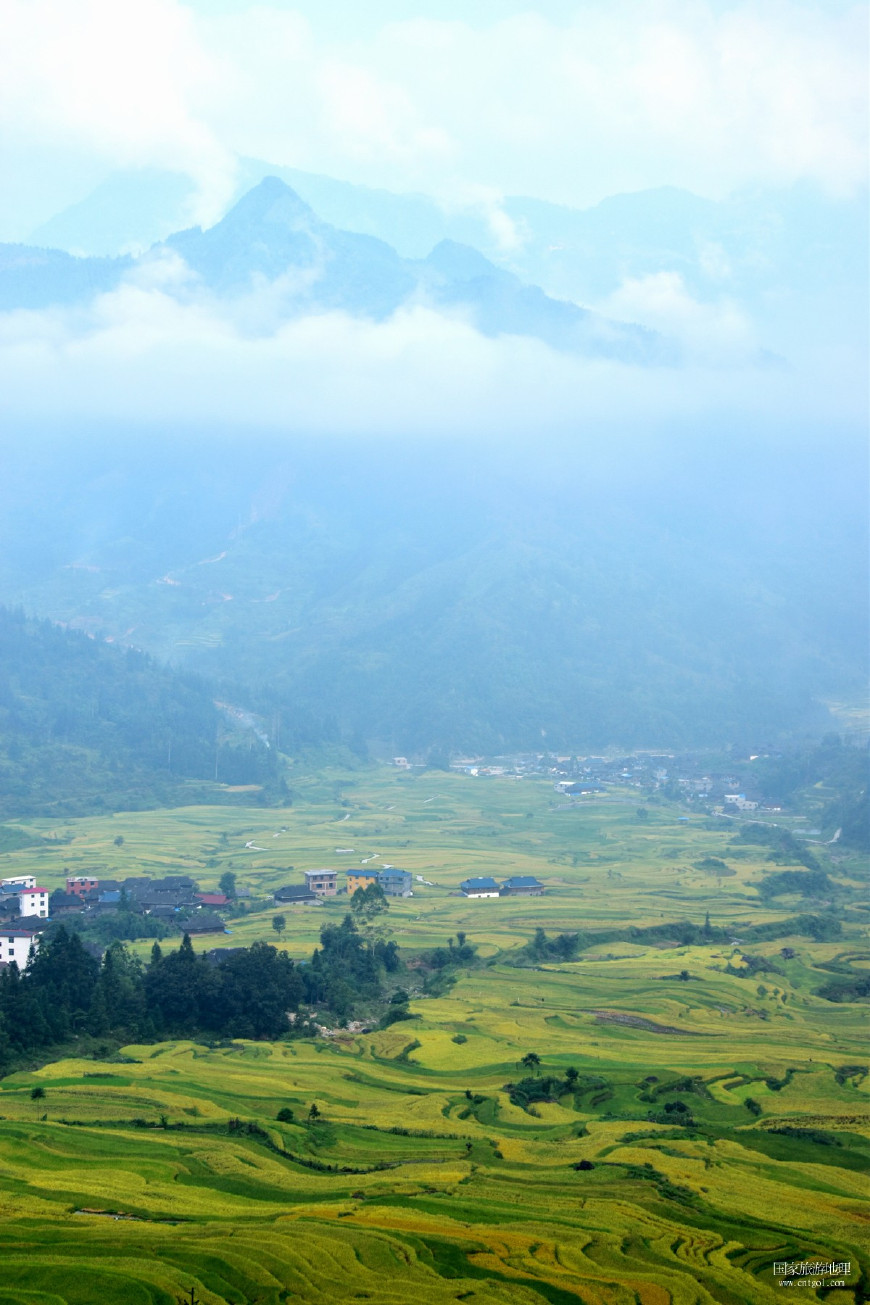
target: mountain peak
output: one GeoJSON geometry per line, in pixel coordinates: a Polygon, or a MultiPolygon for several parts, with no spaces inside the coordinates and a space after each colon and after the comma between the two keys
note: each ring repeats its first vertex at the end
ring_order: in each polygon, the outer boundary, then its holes
{"type": "Polygon", "coordinates": [[[313,211],[290,186],[276,176],[267,176],[238,200],[221,221],[225,223],[240,219],[246,222],[259,221],[295,224],[302,220],[313,222],[319,221],[313,211]]]}

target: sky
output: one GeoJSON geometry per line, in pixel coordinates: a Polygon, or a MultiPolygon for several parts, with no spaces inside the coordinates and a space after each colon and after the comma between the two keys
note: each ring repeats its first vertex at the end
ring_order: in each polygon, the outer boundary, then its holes
{"type": "Polygon", "coordinates": [[[453,205],[515,193],[585,207],[610,194],[669,184],[717,198],[742,186],[811,180],[833,194],[850,194],[866,180],[866,7],[839,0],[542,0],[524,5],[514,0],[430,0],[423,2],[338,0],[253,4],[245,0],[124,0],[0,0],[0,149],[6,228],[32,226],[85,194],[111,169],[146,166],[179,169],[196,178],[204,220],[219,211],[231,189],[235,156],[242,154],[393,190],[421,190],[453,205]]]}
{"type": "MultiPolygon", "coordinates": [[[[0,239],[17,240],[120,169],[157,168],[183,172],[196,183],[194,219],[208,225],[222,213],[234,188],[238,157],[248,156],[385,189],[432,194],[446,209],[478,206],[491,215],[506,195],[519,194],[584,208],[614,194],[675,185],[716,200],[745,188],[808,186],[833,202],[851,200],[866,187],[866,7],[841,0],[478,0],[366,0],[254,4],[240,0],[0,0],[0,168],[5,190],[0,239]]],[[[298,320],[271,332],[245,332],[232,312],[203,296],[173,294],[173,270],[163,265],[83,308],[0,314],[0,415],[15,422],[76,420],[249,421],[273,428],[349,431],[597,429],[618,423],[787,426],[789,422],[861,424],[862,366],[841,350],[823,352],[797,370],[752,364],[765,342],[726,285],[714,302],[695,302],[677,270],[628,280],[598,309],[679,334],[689,359],[684,370],[635,369],[572,359],[515,336],[487,341],[463,322],[416,305],[377,326],[337,315],[298,320]]]]}

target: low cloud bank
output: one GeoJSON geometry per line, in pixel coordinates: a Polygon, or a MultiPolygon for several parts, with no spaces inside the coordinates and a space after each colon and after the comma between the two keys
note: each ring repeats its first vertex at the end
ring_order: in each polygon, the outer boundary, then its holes
{"type": "Polygon", "coordinates": [[[574,357],[520,336],[484,337],[460,316],[449,316],[422,305],[408,305],[381,323],[332,312],[279,321],[271,309],[274,286],[228,302],[200,293],[182,265],[169,263],[148,269],[84,307],[0,314],[0,412],[9,431],[19,422],[44,422],[55,428],[85,419],[172,427],[203,423],[294,433],[490,436],[659,429],[675,424],[740,428],[817,424],[825,430],[862,421],[863,389],[855,362],[839,352],[796,369],[781,360],[765,361],[757,348],[750,323],[732,304],[698,305],[676,276],[659,276],[628,283],[603,307],[675,334],[683,345],[686,362],[680,367],[646,367],[574,357]]]}

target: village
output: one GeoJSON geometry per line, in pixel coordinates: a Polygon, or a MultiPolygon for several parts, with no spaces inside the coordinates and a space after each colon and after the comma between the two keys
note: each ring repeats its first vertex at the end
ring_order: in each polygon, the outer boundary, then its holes
{"type": "MultiPolygon", "coordinates": [[[[226,917],[246,913],[248,909],[269,905],[267,901],[253,903],[248,888],[236,886],[233,874],[221,884],[227,891],[203,891],[189,875],[169,875],[159,879],[128,877],[122,880],[85,875],[67,876],[65,888],[52,891],[38,884],[33,874],[0,879],[0,970],[14,963],[23,972],[39,947],[40,936],[51,924],[68,917],[77,917],[84,929],[103,918],[141,917],[142,925],[132,936],[211,935],[229,934],[226,917]],[[163,927],[150,930],[146,920],[163,927]]],[[[376,869],[356,868],[342,872],[324,867],[303,871],[303,882],[283,885],[270,893],[271,903],[280,908],[315,906],[343,895],[352,900],[354,894],[378,887],[386,899],[413,897],[413,877],[409,872],[388,864],[376,869]]],[[[463,879],[456,894],[471,899],[543,895],[544,885],[534,876],[513,876],[500,883],[490,876],[463,879]]]]}
{"type": "MultiPolygon", "coordinates": [[[[773,813],[783,809],[779,802],[764,802],[758,794],[741,791],[746,783],[733,769],[710,764],[710,759],[701,755],[653,752],[637,752],[616,757],[544,753],[523,753],[490,757],[484,756],[456,758],[449,762],[451,772],[482,778],[509,778],[517,780],[544,776],[550,778],[556,791],[570,798],[599,796],[611,789],[635,789],[647,795],[658,793],[670,800],[685,802],[695,809],[712,814],[761,811],[773,813]]],[[[392,757],[392,765],[402,771],[425,767],[402,756],[392,757]]],[[[751,755],[742,759],[741,765],[761,760],[759,756],[751,755]]]]}

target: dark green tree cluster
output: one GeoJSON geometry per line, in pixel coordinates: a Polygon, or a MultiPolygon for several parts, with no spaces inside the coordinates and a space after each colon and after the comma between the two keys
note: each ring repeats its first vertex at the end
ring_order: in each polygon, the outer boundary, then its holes
{"type": "Polygon", "coordinates": [[[389,904],[382,887],[375,881],[363,888],[357,888],[351,898],[351,909],[355,916],[365,919],[371,919],[389,910],[389,904]]]}
{"type": "Polygon", "coordinates": [[[464,931],[458,931],[455,939],[450,937],[446,948],[438,947],[420,953],[420,960],[424,966],[440,971],[451,968],[467,967],[473,965],[477,959],[477,950],[476,945],[469,942],[464,931]]]}
{"type": "Polygon", "coordinates": [[[80,1034],[129,1041],[202,1036],[272,1039],[290,1031],[289,1013],[314,1004],[344,1019],[381,998],[385,981],[400,968],[399,949],[394,941],[365,942],[349,914],[340,925],[325,925],[310,964],[296,966],[286,953],[263,942],[210,955],[196,954],[186,934],[178,948],[164,953],[156,942],[147,966],[114,941],[98,961],[77,933],[63,925],[46,937],[23,974],[12,964],[0,977],[0,1064],[65,1043],[80,1034]]]}
{"type": "Polygon", "coordinates": [[[379,998],[386,975],[397,973],[400,966],[398,945],[393,941],[378,940],[370,944],[360,935],[352,916],[348,913],[340,925],[324,925],[320,933],[321,946],[313,952],[310,966],[304,966],[301,972],[304,984],[305,1000],[309,1005],[325,1006],[341,1019],[349,1018],[358,1004],[364,1005],[379,998]]]}
{"type": "Polygon", "coordinates": [[[538,927],[532,941],[528,946],[528,950],[532,958],[539,960],[545,960],[568,961],[576,957],[581,937],[576,933],[562,933],[552,939],[548,938],[543,928],[538,927]]]}
{"type": "Polygon", "coordinates": [[[802,843],[789,831],[779,826],[771,825],[763,825],[759,821],[742,825],[738,837],[739,843],[769,846],[771,850],[766,859],[777,864],[795,864],[804,865],[807,869],[816,871],[820,869],[819,862],[808,846],[802,843]]]}
{"type": "Polygon", "coordinates": [[[187,935],[178,949],[164,955],[156,943],[147,967],[128,953],[122,943],[112,943],[99,962],[75,934],[62,927],[44,943],[24,973],[11,965],[0,978],[0,1050],[3,1060],[49,1048],[82,1034],[128,1041],[174,1036],[206,1035],[270,1039],[289,1031],[287,1012],[298,1009],[306,991],[299,971],[287,955],[264,943],[256,943],[250,948],[231,951],[216,964],[195,954],[187,935]]]}
{"type": "Polygon", "coordinates": [[[555,1074],[540,1075],[540,1059],[536,1053],[528,1053],[521,1062],[525,1068],[534,1071],[531,1075],[515,1083],[506,1084],[505,1088],[512,1102],[526,1110],[536,1103],[557,1101],[569,1092],[573,1093],[577,1088],[580,1072],[574,1067],[568,1067],[563,1078],[555,1074]]]}

